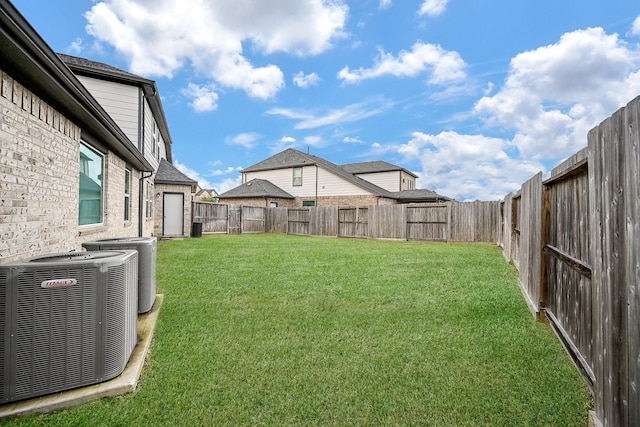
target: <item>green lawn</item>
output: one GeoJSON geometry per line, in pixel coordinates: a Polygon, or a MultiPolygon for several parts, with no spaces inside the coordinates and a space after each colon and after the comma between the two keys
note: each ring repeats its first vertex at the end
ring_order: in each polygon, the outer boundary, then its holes
{"type": "Polygon", "coordinates": [[[9,420],[6,425],[198,426],[203,425],[316,425],[547,426],[586,426],[590,401],[588,389],[548,327],[534,321],[522,297],[514,268],[506,263],[498,247],[480,244],[448,244],[359,240],[265,234],[231,236],[219,235],[158,244],[158,289],[165,295],[149,360],[135,393],[115,398],[108,398],[53,414],[9,420]]]}

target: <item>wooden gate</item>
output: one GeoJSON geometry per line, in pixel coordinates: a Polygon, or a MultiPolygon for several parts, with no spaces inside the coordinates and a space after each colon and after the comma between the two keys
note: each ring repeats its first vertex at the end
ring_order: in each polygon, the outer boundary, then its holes
{"type": "Polygon", "coordinates": [[[229,205],[228,212],[228,234],[241,234],[242,230],[242,207],[239,205],[229,205]]]}
{"type": "Polygon", "coordinates": [[[407,240],[442,241],[447,241],[448,237],[449,213],[449,204],[431,204],[429,205],[423,205],[409,206],[407,209],[407,240]]]}

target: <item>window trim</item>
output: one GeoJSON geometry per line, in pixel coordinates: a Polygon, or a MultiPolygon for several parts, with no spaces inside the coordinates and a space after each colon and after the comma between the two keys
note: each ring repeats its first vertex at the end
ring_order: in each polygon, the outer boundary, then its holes
{"type": "Polygon", "coordinates": [[[105,188],[106,182],[104,178],[106,174],[105,165],[106,167],[105,155],[88,143],[81,139],[80,144],[80,152],[78,168],[78,227],[84,228],[100,226],[104,226],[105,211],[104,213],[105,203],[105,197],[106,193],[105,188]],[[100,161],[99,186],[100,190],[99,207],[99,221],[89,223],[81,224],[81,206],[83,199],[80,194],[82,190],[82,185],[80,181],[83,175],[95,183],[95,181],[82,171],[83,167],[82,154],[82,148],[85,148],[95,155],[100,161]]]}
{"type": "Polygon", "coordinates": [[[297,186],[302,186],[303,184],[302,178],[303,176],[303,168],[301,167],[294,167],[292,171],[292,186],[296,187],[297,186]],[[296,173],[296,172],[299,172],[298,177],[296,173]]]}
{"type": "Polygon", "coordinates": [[[132,207],[131,202],[132,182],[131,177],[132,179],[132,170],[130,166],[125,167],[124,198],[124,221],[131,222],[131,209],[132,207]]]}
{"type": "Polygon", "coordinates": [[[153,218],[153,196],[154,188],[153,183],[147,181],[146,189],[145,206],[145,219],[149,219],[153,218]]]}

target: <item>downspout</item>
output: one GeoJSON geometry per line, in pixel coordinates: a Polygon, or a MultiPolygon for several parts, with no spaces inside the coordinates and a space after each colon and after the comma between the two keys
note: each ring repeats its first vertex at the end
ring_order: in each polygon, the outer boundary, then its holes
{"type": "Polygon", "coordinates": [[[143,207],[144,201],[144,180],[151,177],[154,173],[152,171],[141,171],[142,175],[139,179],[139,198],[138,221],[138,237],[143,237],[143,219],[144,211],[143,207]],[[145,176],[144,173],[149,172],[149,175],[145,176]]]}
{"type": "Polygon", "coordinates": [[[317,208],[318,204],[318,175],[319,175],[317,163],[315,165],[316,176],[315,177],[315,205],[317,208]]]}

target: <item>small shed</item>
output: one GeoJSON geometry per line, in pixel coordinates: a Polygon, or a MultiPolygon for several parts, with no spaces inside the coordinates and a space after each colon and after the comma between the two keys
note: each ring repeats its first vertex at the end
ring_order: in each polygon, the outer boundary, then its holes
{"type": "Polygon", "coordinates": [[[154,231],[156,236],[167,237],[172,237],[189,236],[191,233],[191,204],[192,194],[196,192],[198,182],[190,178],[176,168],[166,159],[162,159],[156,174],[154,181],[155,189],[154,188],[156,209],[152,210],[155,212],[155,227],[154,231]]]}

